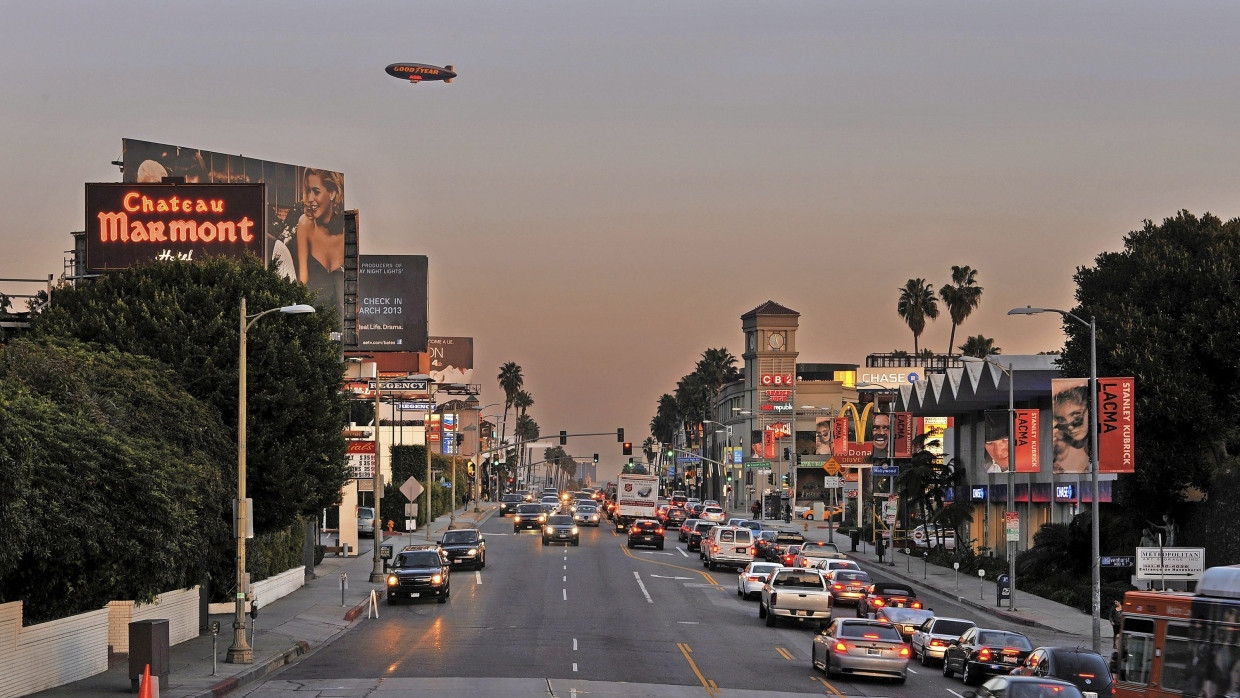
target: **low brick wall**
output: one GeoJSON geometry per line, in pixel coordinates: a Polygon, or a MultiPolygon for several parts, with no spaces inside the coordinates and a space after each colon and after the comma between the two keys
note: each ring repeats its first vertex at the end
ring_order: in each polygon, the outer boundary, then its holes
{"type": "MultiPolygon", "coordinates": [[[[305,583],[305,566],[299,566],[280,574],[251,584],[251,590],[261,609],[266,604],[271,603],[301,588],[305,583]]],[[[235,602],[226,602],[224,603],[210,603],[208,611],[210,615],[226,614],[235,612],[235,602]]],[[[248,613],[249,606],[247,602],[246,607],[248,613]]]]}
{"type": "Polygon", "coordinates": [[[108,643],[109,609],[104,609],[22,628],[22,602],[0,603],[0,698],[23,696],[90,677],[108,669],[108,643]]]}

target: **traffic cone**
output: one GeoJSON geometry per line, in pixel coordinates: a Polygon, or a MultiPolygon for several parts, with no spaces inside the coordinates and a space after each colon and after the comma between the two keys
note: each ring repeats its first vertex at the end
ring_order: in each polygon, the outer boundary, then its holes
{"type": "Polygon", "coordinates": [[[153,698],[151,687],[151,679],[150,666],[148,662],[145,666],[139,691],[138,698],[153,698]]]}

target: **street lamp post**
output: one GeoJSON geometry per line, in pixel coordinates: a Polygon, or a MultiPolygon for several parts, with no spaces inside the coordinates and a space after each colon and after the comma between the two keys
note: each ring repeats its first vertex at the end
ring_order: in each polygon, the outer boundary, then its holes
{"type": "Polygon", "coordinates": [[[245,612],[245,604],[248,591],[245,568],[247,523],[249,516],[246,504],[246,442],[247,330],[262,316],[275,312],[290,314],[315,313],[314,306],[299,304],[269,309],[248,317],[246,300],[243,296],[240,301],[239,322],[239,398],[238,421],[238,481],[235,524],[236,528],[236,587],[233,643],[228,650],[226,661],[232,663],[253,664],[253,650],[247,639],[245,612]]]}
{"type": "Polygon", "coordinates": [[[1052,312],[1073,320],[1089,328],[1090,334],[1090,370],[1089,387],[1091,399],[1090,427],[1091,501],[1091,583],[1092,647],[1095,652],[1101,652],[1100,605],[1100,540],[1098,466],[1098,432],[1096,330],[1095,317],[1091,316],[1088,322],[1073,313],[1060,309],[1027,307],[1008,310],[1008,315],[1028,315],[1052,312]]]}
{"type": "MultiPolygon", "coordinates": [[[[1015,426],[1014,411],[1014,367],[1011,363],[1006,367],[988,358],[962,357],[962,361],[979,360],[997,368],[1006,374],[1009,384],[1008,417],[1008,452],[1006,468],[1007,478],[1006,512],[1014,512],[1014,475],[1016,451],[1014,441],[1015,426]]],[[[1006,540],[1005,534],[1005,544],[1009,565],[1009,610],[1013,611],[1018,610],[1015,605],[1016,595],[1016,555],[1012,541],[1006,540]]]]}

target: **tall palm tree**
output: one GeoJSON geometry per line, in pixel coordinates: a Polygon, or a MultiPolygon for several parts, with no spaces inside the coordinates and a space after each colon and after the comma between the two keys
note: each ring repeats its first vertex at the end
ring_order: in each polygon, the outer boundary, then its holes
{"type": "MultiPolygon", "coordinates": [[[[538,424],[526,414],[520,413],[516,418],[514,426],[514,435],[518,440],[523,442],[536,440],[539,436],[540,432],[538,424]]],[[[527,467],[525,481],[528,486],[532,480],[532,472],[527,467]]],[[[525,454],[525,449],[521,448],[521,453],[525,454]]],[[[526,465],[523,463],[519,463],[518,467],[526,465]]]]}
{"type": "Polygon", "coordinates": [[[513,406],[513,401],[517,393],[523,387],[523,372],[520,366],[514,362],[508,361],[501,366],[497,379],[500,386],[505,393],[504,412],[500,443],[506,444],[507,414],[513,406]]]}
{"type": "Polygon", "coordinates": [[[898,315],[904,319],[914,336],[914,355],[920,354],[919,338],[925,328],[927,319],[936,319],[939,314],[938,301],[932,289],[925,279],[921,278],[907,280],[905,287],[901,288],[897,308],[898,315]]]}
{"type": "Polygon", "coordinates": [[[651,434],[659,443],[672,444],[677,425],[680,420],[676,398],[672,395],[666,393],[659,397],[656,413],[652,419],[650,425],[651,434]]]}
{"type": "Polygon", "coordinates": [[[967,356],[981,358],[1001,353],[1001,348],[994,346],[994,340],[980,334],[968,337],[963,344],[959,346],[963,356],[967,356]]]}
{"type": "MultiPolygon", "coordinates": [[[[528,418],[527,411],[534,403],[532,396],[528,391],[522,389],[517,391],[513,398],[513,406],[516,411],[518,423],[524,418],[528,418]]],[[[527,467],[528,455],[527,449],[522,445],[520,448],[520,454],[521,466],[527,467]]],[[[523,441],[528,440],[518,436],[518,440],[523,441]]],[[[531,439],[537,439],[539,435],[535,434],[531,439]]],[[[514,435],[516,435],[515,428],[514,435]]],[[[530,473],[532,476],[532,469],[530,473]]]]}
{"type": "Polygon", "coordinates": [[[952,283],[942,286],[939,292],[940,297],[948,311],[952,324],[948,348],[948,355],[950,358],[954,342],[955,329],[979,306],[983,288],[976,285],[977,271],[968,266],[958,266],[952,265],[952,283]]]}

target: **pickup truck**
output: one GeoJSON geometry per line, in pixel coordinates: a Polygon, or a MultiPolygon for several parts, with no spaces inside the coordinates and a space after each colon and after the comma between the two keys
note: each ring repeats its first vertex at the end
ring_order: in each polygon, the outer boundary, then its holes
{"type": "Polygon", "coordinates": [[[774,627],[780,618],[793,619],[799,622],[816,621],[821,629],[831,621],[832,595],[826,581],[819,570],[792,568],[780,568],[771,573],[761,592],[761,598],[758,611],[759,619],[765,619],[767,627],[774,627]]]}
{"type": "Polygon", "coordinates": [[[811,567],[820,560],[825,558],[834,559],[847,559],[847,556],[840,552],[834,544],[825,542],[807,542],[802,545],[794,566],[801,567],[811,567]]]}

